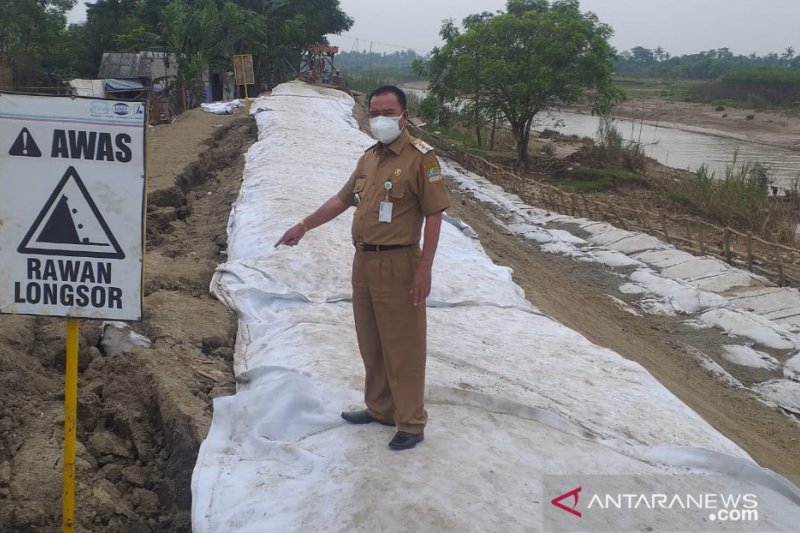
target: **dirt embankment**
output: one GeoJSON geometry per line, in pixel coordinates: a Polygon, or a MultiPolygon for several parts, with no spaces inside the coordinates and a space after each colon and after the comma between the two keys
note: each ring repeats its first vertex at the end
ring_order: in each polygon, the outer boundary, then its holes
{"type": "MultiPolygon", "coordinates": [[[[177,123],[149,130],[147,245],[144,292],[144,321],[132,328],[152,340],[153,346],[114,356],[104,352],[99,321],[81,321],[76,500],[76,526],[78,530],[127,532],[190,531],[190,479],[200,442],[205,437],[211,418],[211,399],[235,392],[231,369],[236,323],[231,312],[208,294],[209,281],[217,264],[225,259],[227,221],[231,204],[237,196],[243,167],[242,152],[256,139],[254,121],[242,111],[233,116],[215,116],[196,110],[183,115],[177,123]]],[[[59,529],[61,510],[65,320],[6,315],[0,318],[0,531],[38,531],[59,529]]]]}

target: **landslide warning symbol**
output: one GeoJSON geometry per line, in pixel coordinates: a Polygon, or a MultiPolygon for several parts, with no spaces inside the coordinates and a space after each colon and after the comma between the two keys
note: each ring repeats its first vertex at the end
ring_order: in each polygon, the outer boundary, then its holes
{"type": "Polygon", "coordinates": [[[16,156],[41,157],[42,155],[36,143],[27,128],[23,128],[9,151],[9,155],[16,156]]]}
{"type": "Polygon", "coordinates": [[[117,259],[124,259],[124,254],[74,167],[69,167],[17,249],[18,253],[117,259]]]}

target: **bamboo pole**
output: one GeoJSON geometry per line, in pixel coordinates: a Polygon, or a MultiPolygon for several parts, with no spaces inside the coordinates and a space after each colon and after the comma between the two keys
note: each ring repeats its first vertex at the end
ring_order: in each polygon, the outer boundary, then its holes
{"type": "Polygon", "coordinates": [[[705,231],[704,224],[700,223],[699,228],[699,245],[701,254],[706,255],[706,244],[705,231]]]}
{"type": "Polygon", "coordinates": [[[626,225],[624,220],[619,214],[616,208],[612,207],[612,213],[618,222],[620,226],[622,229],[627,231],[627,225],[626,225]]]}
{"type": "Polygon", "coordinates": [[[646,228],[649,233],[654,233],[651,226],[647,211],[644,207],[643,205],[642,205],[640,210],[638,211],[642,214],[644,227],[646,228]]]}
{"type": "Polygon", "coordinates": [[[726,260],[729,264],[733,264],[731,245],[731,241],[732,233],[729,228],[726,227],[724,231],[724,248],[726,260]]]}

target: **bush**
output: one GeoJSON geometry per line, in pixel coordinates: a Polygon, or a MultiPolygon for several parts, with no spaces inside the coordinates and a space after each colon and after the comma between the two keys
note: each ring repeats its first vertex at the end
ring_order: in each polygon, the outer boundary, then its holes
{"type": "Polygon", "coordinates": [[[633,141],[625,141],[610,119],[604,118],[600,122],[592,150],[592,155],[596,160],[611,166],[621,166],[630,171],[636,172],[644,169],[646,161],[643,144],[633,141]]]}
{"type": "MultiPolygon", "coordinates": [[[[409,103],[410,111],[414,114],[421,117],[428,122],[434,122],[438,119],[440,112],[440,108],[439,103],[435,97],[430,94],[423,99],[420,99],[416,97],[413,98],[413,106],[410,98],[409,103]]],[[[410,97],[415,95],[409,95],[410,97]]]]}
{"type": "Polygon", "coordinates": [[[765,165],[758,163],[749,163],[737,164],[737,153],[734,152],[733,162],[726,167],[724,178],[719,179],[704,166],[699,169],[690,177],[682,178],[674,185],[670,187],[669,197],[683,208],[709,217],[721,224],[742,231],[751,231],[756,235],[789,243],[794,243],[795,211],[789,202],[777,202],[768,197],[769,170],[765,165]]]}

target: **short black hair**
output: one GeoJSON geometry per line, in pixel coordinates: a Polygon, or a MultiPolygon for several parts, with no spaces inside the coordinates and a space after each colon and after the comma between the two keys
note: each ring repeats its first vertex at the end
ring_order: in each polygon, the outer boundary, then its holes
{"type": "Polygon", "coordinates": [[[405,92],[396,86],[392,85],[385,85],[373,90],[367,98],[367,107],[369,108],[373,96],[391,93],[394,94],[397,98],[402,110],[405,111],[407,108],[407,100],[405,92]]]}

